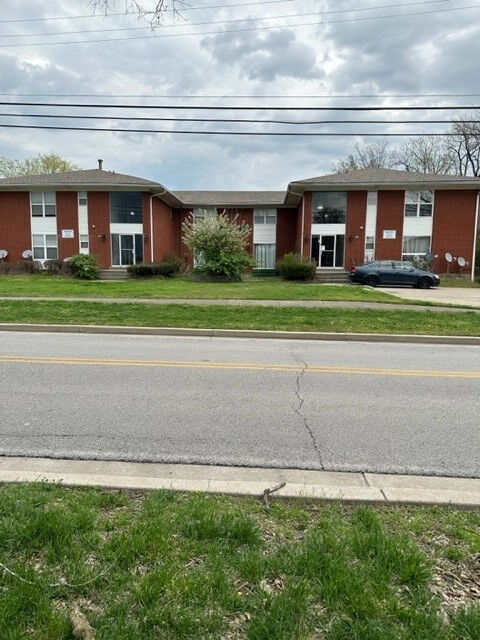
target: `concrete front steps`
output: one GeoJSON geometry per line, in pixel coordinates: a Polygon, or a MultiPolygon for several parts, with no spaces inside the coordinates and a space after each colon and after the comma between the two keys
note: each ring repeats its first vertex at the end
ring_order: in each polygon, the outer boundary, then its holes
{"type": "Polygon", "coordinates": [[[316,275],[313,282],[319,283],[346,284],[350,282],[347,272],[341,269],[317,269],[316,275]]]}
{"type": "Polygon", "coordinates": [[[106,270],[101,270],[99,276],[99,280],[125,280],[129,277],[126,269],[113,267],[106,270]]]}

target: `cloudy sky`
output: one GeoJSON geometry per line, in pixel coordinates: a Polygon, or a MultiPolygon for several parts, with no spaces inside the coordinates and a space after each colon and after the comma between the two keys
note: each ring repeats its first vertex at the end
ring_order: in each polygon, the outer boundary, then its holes
{"type": "MultiPolygon", "coordinates": [[[[443,0],[418,2],[389,0],[189,0],[190,8],[182,12],[182,20],[166,14],[163,26],[153,32],[133,15],[92,16],[90,0],[3,0],[0,21],[0,73],[2,100],[101,102],[99,97],[57,98],[58,94],[104,94],[103,102],[131,104],[272,105],[329,105],[474,104],[480,98],[310,98],[305,96],[360,94],[455,94],[479,92],[480,26],[480,3],[473,0],[443,0]],[[158,96],[261,95],[262,99],[109,97],[118,94],[158,96]],[[303,96],[299,98],[269,98],[265,96],[303,96]],[[51,97],[30,97],[25,94],[47,94],[51,97]]],[[[86,168],[95,166],[97,158],[103,157],[105,168],[155,179],[173,189],[284,188],[288,181],[328,173],[333,162],[350,150],[351,138],[256,137],[26,130],[0,129],[0,156],[27,157],[40,152],[55,152],[86,168]]],[[[251,111],[208,112],[55,108],[3,107],[2,113],[28,113],[159,116],[289,119],[341,119],[352,114],[251,111]]],[[[80,120],[73,123],[82,126],[165,129],[291,131],[295,125],[229,123],[149,122],[80,120]]],[[[302,131],[346,131],[375,130],[371,125],[303,125],[302,131]]],[[[2,117],[0,123],[69,125],[73,121],[2,117]]],[[[378,131],[441,130],[442,125],[391,125],[377,125],[378,131]]],[[[428,118],[430,112],[409,112],[413,119],[428,118]]],[[[405,113],[393,112],[388,115],[392,120],[404,118],[405,113]]],[[[118,12],[124,8],[124,0],[117,0],[118,12]]],[[[143,4],[150,9],[154,0],[144,0],[143,4]]],[[[392,145],[402,141],[393,137],[392,145]]]]}

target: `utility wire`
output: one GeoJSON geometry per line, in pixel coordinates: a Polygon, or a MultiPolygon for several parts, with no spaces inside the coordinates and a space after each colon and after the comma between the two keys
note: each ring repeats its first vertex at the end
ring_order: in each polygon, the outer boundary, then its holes
{"type": "MultiPolygon", "coordinates": [[[[0,117],[64,119],[132,121],[204,122],[207,123],[241,123],[303,125],[334,124],[408,124],[452,124],[454,121],[445,119],[439,120],[356,120],[351,119],[343,120],[312,120],[300,121],[269,119],[213,118],[193,118],[171,117],[135,116],[86,115],[67,114],[45,114],[23,113],[0,113],[0,117]]],[[[462,123],[475,124],[480,124],[480,120],[462,120],[462,123]]]]}
{"type": "Polygon", "coordinates": [[[0,123],[1,128],[52,130],[109,132],[120,133],[140,133],[163,134],[203,135],[262,136],[300,136],[333,137],[401,137],[433,136],[437,137],[450,136],[454,136],[459,135],[451,132],[441,133],[411,132],[395,133],[391,132],[383,133],[377,132],[373,133],[365,132],[291,132],[237,131],[185,130],[132,129],[124,128],[107,128],[85,127],[33,125],[20,125],[0,123]]]}
{"type": "MultiPolygon", "coordinates": [[[[107,14],[103,13],[94,13],[78,15],[73,15],[49,17],[29,18],[7,19],[0,20],[0,24],[11,23],[39,22],[50,21],[99,18],[116,17],[121,16],[125,17],[130,16],[139,16],[141,12],[126,11],[122,12],[111,12],[107,14]]],[[[180,11],[191,11],[216,8],[225,8],[241,6],[247,6],[271,4],[278,4],[290,2],[294,2],[296,0],[258,0],[251,2],[239,2],[226,4],[222,3],[221,4],[205,5],[197,7],[185,7],[180,11]]],[[[146,13],[147,15],[155,13],[151,11],[146,13]]]]}
{"type": "Polygon", "coordinates": [[[307,22],[285,25],[265,25],[258,27],[250,27],[238,29],[229,29],[221,31],[210,31],[187,33],[158,34],[139,36],[130,36],[118,38],[113,38],[93,39],[69,41],[49,42],[21,43],[1,43],[0,47],[48,46],[76,44],[90,44],[145,39],[153,39],[202,36],[246,32],[276,29],[290,29],[301,26],[313,26],[364,21],[371,20],[377,20],[401,17],[411,17],[470,9],[480,7],[480,2],[472,5],[467,5],[460,7],[454,7],[410,13],[391,14],[380,16],[370,16],[327,21],[307,22]]]}
{"type": "Polygon", "coordinates": [[[407,111],[412,110],[421,111],[444,110],[473,110],[480,109],[480,105],[472,105],[460,106],[456,105],[442,106],[306,106],[245,106],[207,105],[208,106],[199,105],[118,105],[106,103],[62,103],[10,101],[0,101],[0,105],[11,106],[59,107],[86,108],[140,109],[158,109],[163,110],[167,109],[182,110],[219,110],[288,111],[346,111],[350,112],[365,111],[407,111]]]}
{"type": "Polygon", "coordinates": [[[462,97],[479,97],[480,93],[444,93],[416,94],[328,94],[306,95],[270,95],[266,94],[240,95],[232,95],[218,94],[212,95],[198,94],[194,95],[190,94],[175,95],[165,94],[82,94],[58,94],[34,93],[0,92],[0,96],[25,97],[83,97],[106,98],[152,98],[187,99],[260,99],[272,99],[276,98],[289,99],[329,99],[346,98],[350,99],[363,98],[415,98],[462,97]]]}
{"type": "MultiPolygon", "coordinates": [[[[227,20],[194,22],[187,22],[175,24],[161,25],[154,28],[168,28],[210,25],[227,24],[263,20],[318,16],[322,15],[342,13],[349,13],[397,7],[406,7],[418,5],[433,4],[444,2],[450,2],[453,0],[419,0],[419,1],[406,4],[404,3],[398,3],[370,8],[356,8],[332,11],[318,11],[307,13],[292,13],[288,14],[240,18],[227,20]]],[[[18,34],[20,33],[4,34],[0,34],[0,38],[22,37],[35,37],[65,35],[73,35],[93,33],[103,33],[146,30],[152,30],[152,26],[145,26],[141,27],[121,27],[102,29],[71,31],[63,31],[40,33],[18,34]]]]}

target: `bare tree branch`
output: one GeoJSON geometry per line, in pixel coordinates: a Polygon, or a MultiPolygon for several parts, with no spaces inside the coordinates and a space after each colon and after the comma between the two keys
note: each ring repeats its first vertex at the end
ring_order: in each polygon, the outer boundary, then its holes
{"type": "Polygon", "coordinates": [[[191,6],[187,0],[156,0],[155,4],[153,8],[147,8],[144,2],[140,0],[89,0],[89,4],[94,11],[99,11],[107,15],[120,11],[124,11],[126,15],[134,13],[138,18],[147,22],[154,28],[163,24],[163,19],[167,14],[171,14],[173,18],[183,18],[181,11],[191,6]]]}
{"type": "Polygon", "coordinates": [[[351,170],[367,168],[393,168],[397,163],[396,151],[390,150],[386,141],[367,145],[355,141],[352,152],[338,162],[333,165],[333,170],[337,172],[346,172],[351,170]]]}

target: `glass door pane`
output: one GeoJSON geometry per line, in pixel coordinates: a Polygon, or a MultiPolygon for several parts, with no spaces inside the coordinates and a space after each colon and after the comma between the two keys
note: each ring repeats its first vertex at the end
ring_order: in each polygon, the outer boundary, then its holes
{"type": "Polygon", "coordinates": [[[321,236],[320,256],[321,254],[320,263],[320,267],[334,267],[335,240],[335,236],[331,235],[321,236]]]}
{"type": "Polygon", "coordinates": [[[136,234],[135,237],[135,264],[142,263],[144,258],[144,254],[143,235],[141,234],[136,234]]]}
{"type": "Polygon", "coordinates": [[[311,254],[311,258],[316,261],[317,267],[319,264],[319,256],[320,240],[320,236],[316,235],[313,235],[312,237],[311,254]]]}
{"type": "Polygon", "coordinates": [[[336,238],[335,261],[335,267],[344,267],[344,241],[345,235],[337,235],[336,238]]]}
{"type": "Polygon", "coordinates": [[[111,238],[112,244],[112,266],[121,266],[120,257],[120,238],[119,234],[112,234],[111,238]]]}
{"type": "Polygon", "coordinates": [[[121,264],[123,266],[128,266],[134,264],[134,235],[120,235],[120,242],[121,264]]]}

